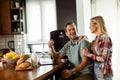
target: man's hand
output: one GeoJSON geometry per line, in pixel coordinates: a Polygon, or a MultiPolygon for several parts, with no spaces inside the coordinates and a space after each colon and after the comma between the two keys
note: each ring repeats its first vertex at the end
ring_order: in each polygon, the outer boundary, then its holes
{"type": "Polygon", "coordinates": [[[66,70],[68,69],[64,70],[62,73],[62,75],[64,78],[68,78],[74,73],[70,70],[66,70]]]}
{"type": "Polygon", "coordinates": [[[54,45],[54,41],[52,40],[51,39],[48,43],[48,46],[51,47],[54,45]]]}

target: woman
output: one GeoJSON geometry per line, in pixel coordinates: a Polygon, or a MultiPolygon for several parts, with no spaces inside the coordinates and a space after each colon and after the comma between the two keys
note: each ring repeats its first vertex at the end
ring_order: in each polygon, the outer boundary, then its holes
{"type": "Polygon", "coordinates": [[[94,68],[95,76],[96,80],[112,80],[112,70],[111,66],[112,50],[112,43],[111,39],[108,34],[107,32],[103,18],[101,16],[98,16],[91,18],[90,23],[90,27],[91,33],[95,33],[96,37],[95,40],[92,41],[92,46],[93,54],[90,54],[87,49],[83,49],[81,50],[84,55],[85,56],[86,56],[92,59],[93,61],[94,59],[94,68]]]}

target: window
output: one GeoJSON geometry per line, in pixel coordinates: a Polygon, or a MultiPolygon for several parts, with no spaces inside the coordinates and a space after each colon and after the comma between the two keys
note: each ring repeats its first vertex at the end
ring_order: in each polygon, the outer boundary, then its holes
{"type": "Polygon", "coordinates": [[[50,31],[55,30],[57,28],[56,25],[56,11],[55,4],[55,0],[26,0],[26,10],[27,26],[27,44],[32,43],[34,44],[35,43],[47,42],[50,38],[49,35],[50,37],[50,31]]]}

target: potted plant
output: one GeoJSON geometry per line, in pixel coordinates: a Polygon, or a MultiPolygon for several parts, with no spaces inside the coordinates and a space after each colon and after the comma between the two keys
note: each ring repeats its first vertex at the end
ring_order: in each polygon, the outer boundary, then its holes
{"type": "Polygon", "coordinates": [[[20,7],[20,0],[15,0],[15,3],[16,7],[20,7]]]}
{"type": "Polygon", "coordinates": [[[17,32],[20,32],[20,23],[17,23],[16,26],[17,32]]]}

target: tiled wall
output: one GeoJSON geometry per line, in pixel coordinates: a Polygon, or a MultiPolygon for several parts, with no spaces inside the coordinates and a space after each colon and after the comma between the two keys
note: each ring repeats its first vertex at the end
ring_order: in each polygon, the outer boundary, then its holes
{"type": "Polygon", "coordinates": [[[24,44],[24,35],[14,35],[15,47],[15,52],[20,53],[24,53],[24,48],[25,50],[24,46],[25,42],[24,44]]]}
{"type": "Polygon", "coordinates": [[[8,35],[6,36],[0,36],[0,49],[4,48],[8,48],[8,41],[14,41],[14,36],[12,35],[8,35]]]}
{"type": "MultiPolygon", "coordinates": [[[[5,36],[7,35],[1,36],[0,37],[0,49],[6,48],[10,48],[8,46],[8,41],[14,41],[15,52],[19,54],[23,53],[28,54],[26,53],[30,53],[30,49],[28,47],[26,43],[26,34],[22,34],[24,35],[9,35],[5,36]]],[[[44,48],[43,50],[43,45],[41,45],[42,43],[39,45],[38,43],[35,47],[34,43],[33,46],[34,44],[33,49],[35,52],[41,52],[39,53],[43,54],[43,52],[47,54],[49,52],[49,48],[47,44],[44,44],[44,48]],[[38,45],[40,46],[37,46],[38,45]]]]}
{"type": "Polygon", "coordinates": [[[17,53],[24,53],[25,51],[25,45],[24,41],[25,43],[24,39],[24,35],[8,35],[6,36],[5,34],[4,36],[0,36],[0,49],[7,48],[8,48],[8,41],[14,41],[15,51],[17,53]]]}

